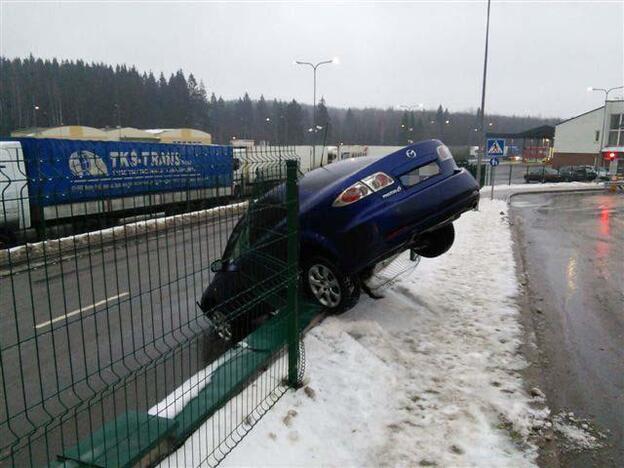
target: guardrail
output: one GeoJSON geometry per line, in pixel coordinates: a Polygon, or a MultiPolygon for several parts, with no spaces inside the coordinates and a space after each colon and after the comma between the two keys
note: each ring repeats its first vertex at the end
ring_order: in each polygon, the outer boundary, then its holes
{"type": "MultiPolygon", "coordinates": [[[[297,155],[289,148],[256,148],[252,150],[231,150],[240,163],[232,168],[229,205],[215,207],[214,192],[198,198],[197,187],[220,185],[219,180],[205,180],[206,175],[175,172],[177,193],[186,182],[193,195],[162,206],[154,205],[154,186],[141,195],[134,186],[131,197],[124,197],[122,180],[113,193],[107,190],[103,167],[94,175],[83,174],[83,178],[101,177],[94,195],[102,208],[57,220],[35,219],[37,230],[21,223],[9,249],[0,250],[0,442],[0,465],[36,466],[48,464],[106,466],[153,465],[168,455],[210,416],[217,413],[222,424],[214,425],[201,441],[201,456],[177,454],[175,465],[217,464],[283,391],[301,380],[300,332],[318,310],[298,299],[298,226],[297,155]],[[199,309],[203,291],[220,273],[211,272],[210,263],[222,257],[234,229],[244,233],[229,245],[228,261],[247,258],[246,268],[235,273],[242,283],[228,298],[199,309]],[[235,337],[226,342],[215,333],[227,329],[235,337]],[[276,215],[286,220],[283,230],[275,230],[276,215]],[[269,202],[261,195],[281,184],[269,202]],[[129,214],[143,219],[121,225],[129,214]],[[238,395],[252,381],[254,391],[238,395]],[[150,203],[142,203],[140,197],[150,197],[150,203]],[[24,243],[36,235],[36,242],[24,243]]],[[[11,178],[2,172],[0,194],[5,220],[8,206],[42,206],[41,193],[23,190],[30,180],[43,175],[15,164],[18,170],[11,178]]],[[[46,172],[48,187],[68,187],[64,170],[55,175],[46,172]]],[[[62,193],[46,192],[47,200],[62,200],[62,193]]],[[[59,161],[45,161],[48,169],[59,161]]],[[[53,157],[41,154],[34,159],[53,157]]]]}

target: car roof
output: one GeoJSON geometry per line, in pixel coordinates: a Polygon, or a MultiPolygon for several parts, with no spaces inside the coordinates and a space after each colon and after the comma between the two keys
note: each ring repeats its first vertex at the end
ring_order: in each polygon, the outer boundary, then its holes
{"type": "Polygon", "coordinates": [[[360,170],[378,160],[380,157],[360,157],[356,158],[351,158],[335,162],[311,171],[301,178],[299,186],[302,192],[313,192],[354,173],[360,170]]]}

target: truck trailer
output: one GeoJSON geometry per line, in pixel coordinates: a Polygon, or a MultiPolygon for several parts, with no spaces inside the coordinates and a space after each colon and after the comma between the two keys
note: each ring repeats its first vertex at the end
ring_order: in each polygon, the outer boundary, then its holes
{"type": "Polygon", "coordinates": [[[77,219],[83,224],[95,219],[101,227],[103,219],[107,224],[113,224],[124,218],[148,213],[161,212],[168,213],[185,206],[204,203],[208,199],[212,205],[227,201],[233,193],[233,173],[237,169],[231,146],[66,140],[62,139],[12,138],[0,142],[0,249],[23,239],[41,239],[47,237],[46,230],[49,226],[77,225],[77,219]]]}

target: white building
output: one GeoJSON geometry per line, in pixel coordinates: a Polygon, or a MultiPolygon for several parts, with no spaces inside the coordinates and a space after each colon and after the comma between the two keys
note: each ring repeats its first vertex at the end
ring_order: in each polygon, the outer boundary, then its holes
{"type": "Polygon", "coordinates": [[[606,107],[602,106],[559,123],[555,127],[554,150],[552,163],[555,168],[568,165],[609,165],[604,163],[604,155],[615,152],[616,158],[624,159],[624,100],[619,100],[606,101],[606,107]]]}

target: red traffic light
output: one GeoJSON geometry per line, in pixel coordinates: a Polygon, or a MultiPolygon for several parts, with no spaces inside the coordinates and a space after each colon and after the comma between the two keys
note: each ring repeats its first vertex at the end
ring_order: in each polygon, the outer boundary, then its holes
{"type": "Polygon", "coordinates": [[[613,161],[619,156],[618,153],[619,152],[611,151],[604,151],[603,154],[604,159],[608,161],[613,161]]]}

